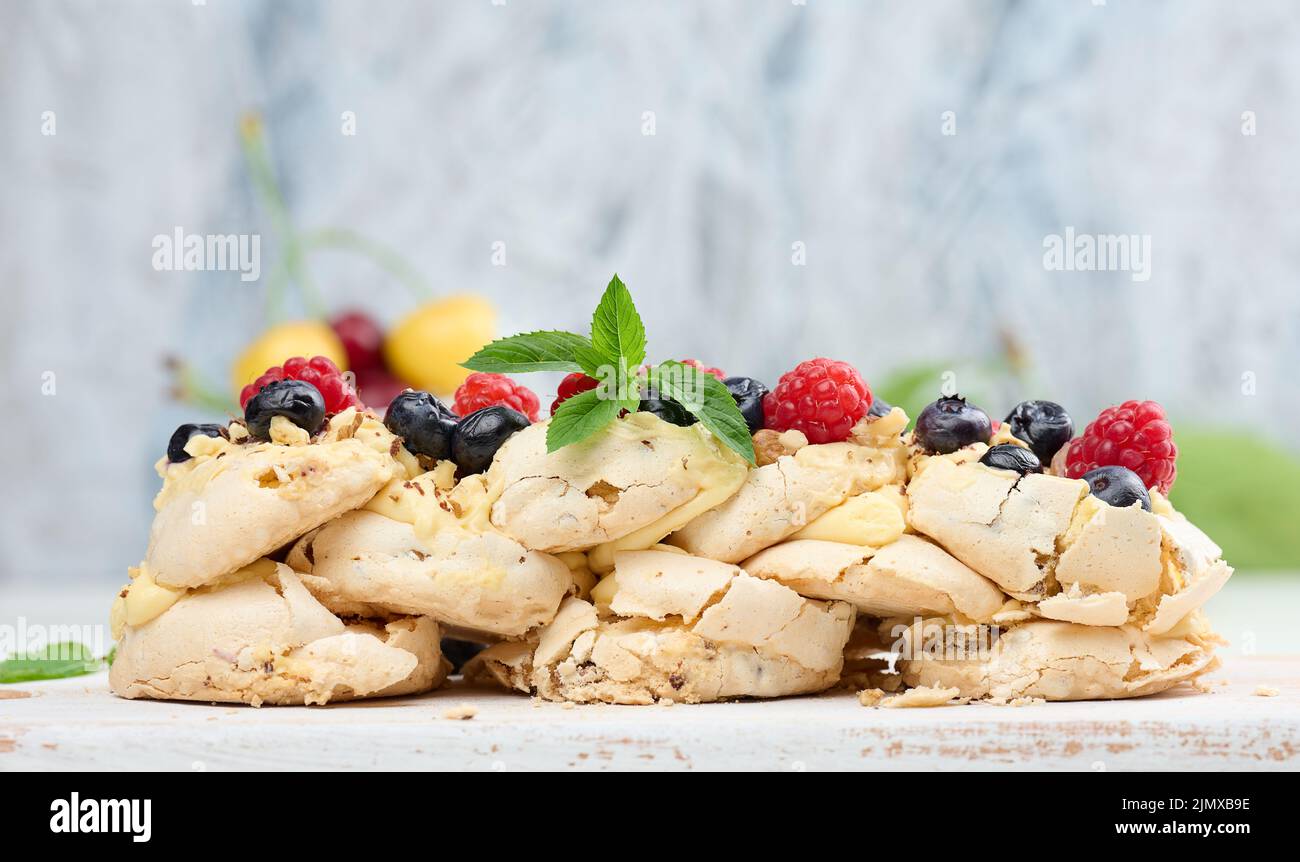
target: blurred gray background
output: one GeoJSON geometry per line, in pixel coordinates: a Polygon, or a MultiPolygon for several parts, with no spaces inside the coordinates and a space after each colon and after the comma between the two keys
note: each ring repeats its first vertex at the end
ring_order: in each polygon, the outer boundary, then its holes
{"type": "MultiPolygon", "coordinates": [[[[0,431],[0,587],[89,584],[108,592],[142,556],[157,479],[151,468],[177,423],[212,417],[169,399],[164,356],[181,356],[223,388],[233,359],[262,326],[265,282],[243,283],[234,272],[154,272],[151,238],[172,231],[261,234],[263,276],[280,255],[270,217],[253,191],[237,130],[245,111],[259,112],[292,220],[301,228],[348,227],[398,250],[438,294],[470,290],[493,299],[502,331],[581,326],[614,270],[638,298],[655,358],[691,356],[772,382],[801,359],[824,354],[854,362],[872,383],[930,364],[974,377],[998,416],[1021,397],[1054,397],[1085,422],[1102,407],[1134,396],[1162,400],[1178,423],[1246,429],[1283,451],[1299,443],[1298,359],[1300,9],[1295,2],[830,2],[568,3],[478,0],[438,3],[75,2],[0,2],[0,265],[5,300],[0,335],[8,419],[0,431]],[[1151,277],[1045,270],[1042,240],[1070,226],[1079,232],[1151,235],[1151,277]],[[981,378],[991,358],[1007,359],[1008,344],[1027,391],[981,378]],[[356,135],[341,135],[341,115],[355,113],[356,135]],[[493,265],[494,242],[505,242],[507,266],[493,265]],[[54,112],[57,134],[42,134],[44,112],[54,112]],[[1243,112],[1253,112],[1256,134],[1243,134],[1243,112]],[[47,371],[58,381],[54,396],[41,391],[47,371]],[[804,266],[791,262],[795,242],[807,250],[804,266]]],[[[409,290],[358,255],[319,254],[308,265],[330,308],[361,306],[389,324],[415,306],[409,290]]],[[[554,382],[537,382],[545,406],[554,382]]]]}

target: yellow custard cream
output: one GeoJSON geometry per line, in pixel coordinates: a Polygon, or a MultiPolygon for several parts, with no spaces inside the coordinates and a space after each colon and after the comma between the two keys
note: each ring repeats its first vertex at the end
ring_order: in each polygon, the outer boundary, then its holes
{"type": "Polygon", "coordinates": [[[212,583],[193,590],[175,589],[158,584],[144,564],[128,570],[130,581],[119,593],[112,606],[110,613],[110,621],[113,637],[119,641],[126,626],[140,626],[159,616],[188,594],[214,591],[253,577],[267,577],[275,571],[275,563],[271,560],[263,558],[212,583]]]}
{"type": "Polygon", "coordinates": [[[457,483],[455,478],[456,465],[450,461],[441,461],[434,469],[408,479],[399,476],[386,486],[363,508],[386,517],[412,525],[418,537],[427,544],[440,532],[446,530],[462,530],[477,533],[492,531],[490,514],[493,498],[484,475],[471,475],[457,483]]]}
{"type": "Polygon", "coordinates": [[[737,460],[708,459],[702,458],[692,462],[693,471],[701,484],[701,489],[691,501],[669,512],[655,521],[617,540],[598,545],[587,554],[592,572],[603,573],[613,570],[614,552],[628,550],[644,550],[655,546],[667,536],[700,515],[730,499],[747,480],[748,470],[745,464],[737,460]]]}
{"type": "Polygon", "coordinates": [[[880,548],[896,540],[903,534],[906,525],[904,515],[906,500],[899,485],[889,485],[884,488],[850,497],[841,504],[829,510],[792,536],[790,540],[809,539],[880,548]]]}

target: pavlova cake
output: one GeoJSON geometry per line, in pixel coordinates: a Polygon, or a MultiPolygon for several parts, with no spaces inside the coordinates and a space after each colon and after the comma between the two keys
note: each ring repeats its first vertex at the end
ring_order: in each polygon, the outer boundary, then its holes
{"type": "Polygon", "coordinates": [[[119,649],[110,682],[120,696],[265,703],[306,703],[428,691],[448,676],[439,641],[446,634],[490,645],[467,665],[464,675],[553,701],[643,704],[796,695],[853,685],[868,703],[913,689],[918,701],[1119,698],[1158,692],[1211,670],[1217,639],[1200,609],[1233,573],[1216,545],[1168,503],[1178,455],[1165,414],[1155,402],[1128,402],[1106,411],[1077,437],[1069,413],[1050,401],[1023,401],[1000,423],[960,397],[940,397],[915,422],[877,397],[852,365],[824,358],[805,360],[770,387],[690,360],[646,365],[645,334],[626,287],[615,277],[600,300],[589,334],[531,332],[489,343],[465,364],[473,370],[450,408],[430,393],[407,390],[380,415],[363,407],[329,360],[290,359],[244,390],[244,415],[225,426],[182,425],[158,468],[163,481],[148,549],[112,608],[119,649]],[[536,396],[504,374],[567,371],[547,420],[538,420],[536,396]]]}

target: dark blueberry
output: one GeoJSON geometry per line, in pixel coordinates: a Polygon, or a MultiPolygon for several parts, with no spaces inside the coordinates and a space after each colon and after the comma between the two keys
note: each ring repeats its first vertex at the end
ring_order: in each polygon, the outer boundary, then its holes
{"type": "Polygon", "coordinates": [[[269,439],[269,429],[274,416],[283,416],[310,434],[314,434],[320,429],[326,414],[324,399],[319,390],[308,382],[290,379],[270,382],[245,404],[245,422],[250,434],[257,439],[269,439]]]}
{"type": "Polygon", "coordinates": [[[993,468],[1015,471],[1021,475],[1028,473],[1041,473],[1043,468],[1041,463],[1037,456],[1030,450],[1015,444],[1000,444],[990,448],[980,459],[981,463],[993,468]]]}
{"type": "Polygon", "coordinates": [[[450,638],[442,638],[440,646],[443,655],[452,665],[452,673],[460,673],[466,663],[477,654],[486,648],[486,644],[450,638]]]}
{"type": "Polygon", "coordinates": [[[426,391],[408,390],[399,394],[390,402],[385,415],[385,425],[394,434],[402,438],[407,449],[414,454],[423,455],[435,460],[442,460],[450,457],[452,436],[457,423],[457,417],[444,403],[426,391]]]}
{"type": "Polygon", "coordinates": [[[696,417],[675,401],[653,397],[641,399],[638,411],[650,413],[669,423],[683,427],[688,427],[697,421],[696,417]]]}
{"type": "Polygon", "coordinates": [[[893,409],[893,405],[887,402],[883,399],[878,397],[873,397],[872,404],[868,411],[868,415],[874,417],[881,417],[885,416],[893,409]]]}
{"type": "Polygon", "coordinates": [[[200,435],[211,437],[227,437],[227,432],[223,426],[215,424],[181,424],[171,436],[167,449],[167,458],[170,463],[180,463],[188,460],[192,457],[183,449],[193,436],[200,435]]]}
{"type": "Polygon", "coordinates": [[[730,392],[747,424],[751,434],[763,428],[765,421],[763,406],[764,397],[769,393],[768,386],[752,378],[736,376],[725,379],[724,384],[730,392]]]}
{"type": "Polygon", "coordinates": [[[1008,414],[1005,420],[1014,436],[1028,444],[1042,464],[1049,464],[1060,448],[1073,438],[1074,425],[1071,417],[1061,405],[1046,400],[1028,400],[1020,403],[1008,414]]]}
{"type": "Polygon", "coordinates": [[[941,398],[923,408],[917,419],[914,438],[928,453],[947,454],[976,442],[988,442],[992,433],[991,420],[983,410],[967,403],[961,396],[941,398]]]}
{"type": "Polygon", "coordinates": [[[1145,511],[1151,511],[1151,502],[1148,490],[1138,475],[1130,469],[1120,466],[1103,466],[1085,473],[1082,477],[1089,485],[1092,495],[1113,506],[1124,508],[1131,506],[1135,502],[1140,502],[1145,511]]]}
{"type": "Polygon", "coordinates": [[[457,475],[461,477],[486,471],[500,446],[513,434],[529,426],[530,422],[524,415],[510,408],[499,405],[494,405],[476,411],[461,419],[452,434],[451,447],[451,458],[458,465],[457,475]]]}

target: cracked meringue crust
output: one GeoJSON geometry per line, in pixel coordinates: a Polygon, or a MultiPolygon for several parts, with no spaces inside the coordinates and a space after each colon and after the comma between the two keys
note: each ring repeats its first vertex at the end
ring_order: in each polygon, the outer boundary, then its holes
{"type": "Polygon", "coordinates": [[[1157,514],[1136,506],[1116,508],[1088,494],[1086,482],[1032,473],[1023,476],[940,455],[925,460],[907,487],[910,525],[939,544],[976,571],[999,584],[1012,597],[1027,603],[1029,612],[1054,620],[1102,627],[1133,624],[1152,634],[1163,634],[1208,600],[1229,578],[1233,570],[1221,559],[1221,550],[1157,494],[1153,499],[1157,514]]]}
{"type": "Polygon", "coordinates": [[[317,442],[235,444],[222,438],[195,436],[186,447],[195,457],[178,464],[158,463],[165,482],[155,500],[156,513],[144,562],[156,584],[176,589],[195,588],[215,581],[251,563],[344,512],[359,507],[404,469],[393,453],[402,447],[375,417],[351,409],[335,417],[317,442]]]}
{"type": "Polygon", "coordinates": [[[515,434],[502,446],[486,476],[492,499],[490,518],[493,526],[530,549],[553,553],[588,550],[642,531],[635,541],[647,548],[679,526],[674,517],[699,498],[719,487],[739,487],[746,474],[746,462],[698,425],[683,428],[666,422],[651,414],[638,412],[625,416],[589,439],[547,453],[545,423],[537,423],[515,434]]]}
{"type": "Polygon", "coordinates": [[[703,702],[742,697],[771,697],[820,691],[837,683],[855,614],[847,603],[811,601],[774,582],[754,578],[734,566],[659,549],[616,553],[615,582],[604,614],[591,603],[574,598],[566,599],[554,621],[539,632],[534,641],[497,644],[477,656],[467,673],[492,678],[506,686],[558,701],[646,704],[662,701],[703,702]]]}
{"type": "Polygon", "coordinates": [[[1002,633],[985,660],[922,657],[902,660],[898,663],[905,685],[956,688],[962,697],[1007,702],[1020,698],[1041,698],[1051,701],[1125,698],[1154,694],[1200,676],[1218,665],[1212,651],[1214,639],[1199,622],[1182,636],[1154,637],[1133,626],[1103,627],[1044,620],[1022,623],[1002,633]]]}
{"type": "Polygon", "coordinates": [[[121,633],[117,655],[108,672],[111,689],[121,697],[261,704],[322,704],[333,701],[424,692],[443,682],[449,668],[439,651],[440,627],[427,617],[405,617],[382,624],[366,622],[345,623],[315,600],[288,566],[263,560],[242,570],[228,584],[192,590],[160,615],[139,626],[127,626],[121,633]]]}
{"type": "Polygon", "coordinates": [[[1058,538],[1066,533],[1078,503],[1088,494],[1087,482],[1039,474],[1018,475],[1009,471],[992,469],[976,462],[959,463],[945,455],[928,458],[907,486],[910,524],[976,571],[995,582],[1012,597],[1029,600],[1044,596],[1050,563],[1055,561],[1058,538]]]}
{"type": "Polygon", "coordinates": [[[1003,606],[1005,598],[999,588],[928,540],[906,534],[881,549],[815,540],[793,540],[768,548],[746,561],[742,568],[757,577],[772,579],[807,597],[850,602],[861,613],[879,617],[959,614],[977,622],[988,622],[1003,606]]]}
{"type": "Polygon", "coordinates": [[[413,525],[362,509],[343,515],[301,539],[290,553],[289,562],[299,571],[306,586],[325,606],[338,613],[365,611],[428,616],[460,630],[509,637],[522,636],[533,627],[550,622],[564,597],[578,590],[568,565],[551,555],[525,549],[521,544],[493,530],[481,533],[446,528],[426,538],[413,525]]]}
{"type": "Polygon", "coordinates": [[[903,481],[907,454],[900,444],[877,448],[847,442],[803,446],[792,455],[783,455],[773,463],[751,470],[737,493],[721,505],[697,517],[669,537],[666,541],[694,555],[731,563],[738,562],[797,533],[852,496],[903,481]]]}

